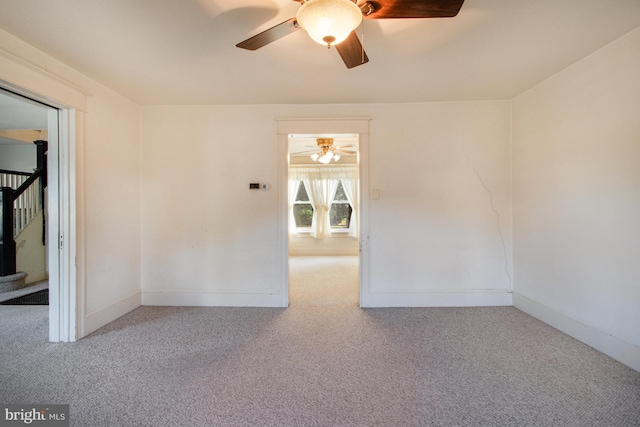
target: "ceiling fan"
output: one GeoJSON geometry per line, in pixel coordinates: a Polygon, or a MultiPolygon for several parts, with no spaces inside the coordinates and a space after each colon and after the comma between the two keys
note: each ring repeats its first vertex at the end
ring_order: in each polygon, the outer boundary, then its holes
{"type": "Polygon", "coordinates": [[[237,44],[237,47],[250,50],[256,50],[296,31],[301,28],[305,29],[313,40],[328,47],[335,46],[348,69],[364,64],[369,60],[354,30],[360,25],[362,18],[371,19],[424,18],[453,17],[457,15],[462,6],[464,0],[293,0],[301,3],[296,16],[237,44]]]}
{"type": "Polygon", "coordinates": [[[339,146],[333,146],[334,138],[316,138],[317,145],[317,149],[295,153],[298,154],[305,154],[312,153],[310,157],[314,161],[321,162],[319,163],[327,164],[331,162],[331,160],[338,161],[342,154],[351,155],[357,154],[356,144],[341,145],[339,146]]]}

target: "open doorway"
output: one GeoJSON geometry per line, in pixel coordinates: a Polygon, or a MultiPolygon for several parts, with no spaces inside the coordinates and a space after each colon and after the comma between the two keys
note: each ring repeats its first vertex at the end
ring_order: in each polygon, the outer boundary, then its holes
{"type": "MultiPolygon", "coordinates": [[[[37,124],[19,123],[28,116],[26,112],[34,106],[46,114],[47,145],[46,166],[46,189],[44,193],[45,254],[46,260],[45,268],[48,284],[48,311],[47,309],[49,341],[54,342],[76,341],[76,310],[75,267],[76,256],[75,245],[76,241],[75,198],[75,160],[76,114],[75,110],[63,107],[55,107],[49,103],[51,99],[14,85],[0,87],[1,98],[8,103],[0,116],[8,123],[0,123],[5,128],[12,126],[23,128],[32,127],[43,129],[41,120],[37,124]]],[[[58,82],[44,77],[43,81],[57,89],[58,82]]],[[[7,231],[6,236],[14,233],[7,231]]]]}
{"type": "Polygon", "coordinates": [[[357,159],[358,181],[357,202],[358,206],[357,215],[358,224],[356,241],[358,246],[358,250],[356,259],[358,268],[357,272],[359,307],[368,307],[370,303],[369,274],[369,243],[368,184],[369,119],[302,119],[278,119],[279,169],[280,231],[281,286],[279,293],[282,307],[288,307],[290,294],[290,273],[289,256],[290,234],[289,228],[291,211],[289,201],[289,168],[290,164],[289,143],[290,135],[356,134],[358,139],[357,159]]]}
{"type": "MultiPolygon", "coordinates": [[[[2,190],[1,242],[2,262],[0,266],[0,305],[4,311],[12,311],[2,319],[14,319],[27,315],[49,319],[49,283],[50,241],[49,226],[50,218],[48,182],[53,180],[53,187],[57,187],[57,177],[48,172],[48,158],[49,138],[53,135],[53,146],[57,143],[58,125],[58,109],[5,90],[0,89],[0,186],[2,190]]],[[[57,155],[51,160],[56,161],[57,155]]]]}
{"type": "Polygon", "coordinates": [[[359,293],[359,213],[360,171],[358,159],[359,137],[358,133],[324,134],[288,134],[288,171],[287,189],[288,209],[288,251],[289,305],[294,307],[359,306],[359,293]]]}

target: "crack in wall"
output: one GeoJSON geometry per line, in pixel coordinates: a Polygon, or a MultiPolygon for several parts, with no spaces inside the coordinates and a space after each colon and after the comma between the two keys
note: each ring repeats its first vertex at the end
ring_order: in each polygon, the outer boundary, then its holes
{"type": "Polygon", "coordinates": [[[463,143],[463,154],[468,164],[473,171],[478,180],[481,184],[489,196],[490,205],[491,209],[496,215],[497,227],[499,235],[503,250],[505,266],[504,267],[505,272],[509,280],[510,287],[513,286],[513,281],[510,273],[508,267],[508,259],[506,246],[504,238],[500,224],[500,215],[494,205],[493,198],[493,194],[484,181],[482,177],[472,163],[469,158],[466,152],[465,147],[463,143]]]}

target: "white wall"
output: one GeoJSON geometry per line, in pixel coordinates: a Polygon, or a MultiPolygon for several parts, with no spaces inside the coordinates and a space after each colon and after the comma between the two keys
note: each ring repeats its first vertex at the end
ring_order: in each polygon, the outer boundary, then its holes
{"type": "Polygon", "coordinates": [[[25,172],[31,173],[36,169],[37,163],[37,149],[35,144],[20,143],[6,144],[0,143],[0,169],[12,171],[25,172]]]}
{"type": "Polygon", "coordinates": [[[141,141],[142,237],[142,287],[144,304],[209,305],[275,305],[281,281],[279,270],[278,188],[276,123],[271,109],[260,107],[195,107],[143,107],[141,115],[142,137],[141,141]],[[270,191],[249,191],[249,182],[271,183],[270,191]]]}
{"type": "Polygon", "coordinates": [[[92,331],[140,304],[140,187],[139,166],[140,162],[139,139],[140,132],[139,119],[139,107],[131,101],[96,83],[90,82],[85,85],[92,91],[87,100],[84,125],[85,141],[82,154],[86,236],[85,266],[86,270],[86,309],[85,334],[92,331]]]}
{"type": "Polygon", "coordinates": [[[359,253],[359,241],[357,237],[350,236],[346,233],[333,233],[330,237],[323,239],[316,239],[311,237],[307,234],[303,234],[296,236],[289,237],[289,254],[292,256],[357,256],[359,253]]]}
{"type": "Polygon", "coordinates": [[[380,190],[380,200],[371,200],[371,296],[378,305],[456,305],[511,304],[510,293],[512,276],[510,157],[510,103],[505,101],[490,102],[429,103],[379,107],[371,128],[370,188],[380,190]]]}
{"type": "Polygon", "coordinates": [[[513,100],[514,240],[514,260],[515,264],[514,301],[517,306],[630,365],[640,370],[640,261],[640,102],[640,29],[636,29],[513,100]]]}
{"type": "Polygon", "coordinates": [[[142,107],[141,175],[142,213],[142,287],[144,304],[251,305],[278,305],[281,276],[279,213],[277,117],[371,117],[369,185],[380,190],[381,198],[370,203],[371,305],[443,305],[510,304],[511,271],[510,102],[475,102],[357,105],[223,106],[190,106],[142,107]],[[250,182],[271,182],[272,190],[260,193],[247,189],[250,182]]]}
{"type": "Polygon", "coordinates": [[[16,270],[28,273],[24,283],[29,284],[44,280],[48,278],[46,260],[46,247],[42,240],[44,214],[41,210],[15,238],[16,246],[16,270]]]}

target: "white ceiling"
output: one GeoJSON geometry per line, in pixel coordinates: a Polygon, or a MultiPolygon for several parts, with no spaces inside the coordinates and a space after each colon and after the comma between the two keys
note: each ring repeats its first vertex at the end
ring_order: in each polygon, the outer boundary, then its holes
{"type": "Polygon", "coordinates": [[[315,43],[301,30],[254,52],[236,48],[235,44],[295,15],[299,3],[288,0],[0,0],[0,27],[142,105],[159,104],[234,104],[407,102],[494,99],[510,99],[640,25],[640,0],[466,0],[456,18],[396,20],[365,20],[363,44],[371,62],[348,71],[335,51],[315,43]]]}
{"type": "MultiPolygon", "coordinates": [[[[48,114],[49,108],[42,105],[11,94],[0,89],[0,130],[46,130],[48,126],[48,114]]],[[[0,145],[5,144],[24,144],[24,142],[13,139],[0,135],[0,145]]]]}
{"type": "Polygon", "coordinates": [[[0,129],[4,130],[47,129],[48,123],[48,111],[50,108],[11,93],[0,90],[0,129]]]}

